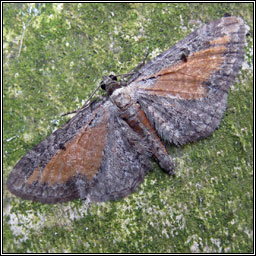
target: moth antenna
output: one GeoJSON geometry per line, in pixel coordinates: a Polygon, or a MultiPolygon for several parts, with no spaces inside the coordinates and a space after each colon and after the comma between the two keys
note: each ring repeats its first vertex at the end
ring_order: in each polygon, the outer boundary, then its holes
{"type": "MultiPolygon", "coordinates": [[[[101,86],[102,85],[99,85],[90,96],[84,105],[80,108],[74,111],[69,112],[65,114],[61,115],[62,116],[68,115],[73,113],[77,113],[77,114],[84,110],[86,108],[90,106],[93,101],[92,102],[90,101],[91,99],[95,94],[101,86]]],[[[75,117],[75,116],[73,117],[62,127],[59,129],[64,129],[73,122],[73,121],[75,117]]]]}
{"type": "Polygon", "coordinates": [[[130,72],[128,73],[116,75],[116,77],[120,77],[125,78],[125,77],[133,75],[135,72],[130,72]]]}
{"type": "Polygon", "coordinates": [[[75,113],[78,113],[82,110],[89,106],[91,102],[90,101],[93,96],[94,96],[101,86],[100,84],[89,97],[85,103],[82,107],[76,110],[72,111],[66,113],[61,115],[62,116],[64,116],[75,113]]]}
{"type": "MultiPolygon", "coordinates": [[[[145,65],[146,60],[149,54],[149,48],[147,48],[146,53],[143,58],[143,59],[131,72],[123,74],[117,75],[116,76],[116,77],[120,77],[121,76],[123,78],[129,77],[128,80],[130,79],[130,77],[136,73],[141,67],[145,65]]],[[[133,81],[132,79],[129,83],[133,81]]]]}
{"type": "Polygon", "coordinates": [[[133,69],[133,73],[134,73],[139,70],[143,65],[144,67],[147,58],[149,54],[149,49],[148,46],[145,54],[141,62],[133,69]]]}

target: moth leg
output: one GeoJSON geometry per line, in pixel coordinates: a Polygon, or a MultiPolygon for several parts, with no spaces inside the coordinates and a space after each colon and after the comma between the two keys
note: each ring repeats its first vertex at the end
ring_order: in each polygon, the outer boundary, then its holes
{"type": "Polygon", "coordinates": [[[168,174],[173,175],[174,173],[174,165],[165,147],[161,141],[155,130],[151,125],[146,115],[141,108],[139,104],[133,102],[130,98],[128,94],[124,93],[118,93],[120,94],[115,94],[112,98],[121,111],[121,118],[126,121],[129,126],[145,141],[148,146],[149,150],[157,161],[158,161],[161,168],[165,170],[168,174]]]}
{"type": "Polygon", "coordinates": [[[139,104],[133,104],[124,114],[123,112],[123,117],[125,120],[133,130],[139,134],[146,142],[149,146],[150,150],[155,158],[159,163],[160,167],[165,170],[168,174],[173,175],[174,173],[173,168],[174,170],[174,165],[164,145],[161,141],[155,130],[151,125],[148,119],[143,111],[140,107],[139,104]]]}

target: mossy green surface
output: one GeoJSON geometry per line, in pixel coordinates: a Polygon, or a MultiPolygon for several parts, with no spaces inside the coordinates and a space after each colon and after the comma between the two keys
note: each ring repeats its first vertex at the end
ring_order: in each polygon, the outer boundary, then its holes
{"type": "MultiPolygon", "coordinates": [[[[237,80],[230,90],[228,106],[219,128],[207,139],[180,147],[168,146],[168,150],[176,165],[176,177],[169,177],[155,163],[153,171],[149,173],[137,191],[124,199],[103,203],[90,204],[79,200],[63,204],[46,205],[17,198],[10,194],[4,185],[3,247],[4,253],[65,253],[181,253],[200,252],[253,253],[253,83],[252,60],[252,38],[249,34],[246,50],[246,63],[237,80]]],[[[3,170],[4,184],[15,163],[30,149],[67,120],[62,114],[82,106],[86,99],[101,80],[102,75],[108,75],[111,71],[119,74],[128,72],[142,60],[148,47],[152,57],[165,50],[187,35],[201,24],[221,17],[226,13],[243,17],[253,32],[253,3],[162,4],[156,3],[60,4],[47,3],[41,4],[3,3],[4,78],[3,97],[4,122],[3,145],[3,170]]]]}

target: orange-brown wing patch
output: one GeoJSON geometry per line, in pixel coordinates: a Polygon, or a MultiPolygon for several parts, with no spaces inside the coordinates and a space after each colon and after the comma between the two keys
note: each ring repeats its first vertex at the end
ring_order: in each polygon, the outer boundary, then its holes
{"type": "Polygon", "coordinates": [[[38,180],[39,178],[40,171],[40,167],[39,167],[35,170],[34,171],[30,177],[28,178],[27,183],[30,185],[34,182],[38,180]]]}
{"type": "Polygon", "coordinates": [[[106,111],[104,117],[101,123],[97,126],[90,128],[87,126],[83,127],[75,137],[65,145],[64,149],[60,150],[53,156],[40,175],[39,172],[39,166],[28,179],[27,183],[31,184],[35,181],[39,180],[40,183],[46,183],[52,185],[60,183],[64,184],[66,182],[73,177],[79,174],[85,176],[87,180],[91,180],[98,171],[100,167],[101,163],[106,140],[107,129],[106,122],[106,111]]]}
{"type": "Polygon", "coordinates": [[[225,36],[217,38],[209,42],[212,46],[213,45],[222,44],[223,45],[228,43],[230,39],[231,38],[227,35],[225,35],[225,36]]]}
{"type": "Polygon", "coordinates": [[[147,77],[143,77],[136,81],[146,80],[152,78],[156,78],[156,81],[153,85],[145,87],[139,85],[137,89],[141,89],[155,95],[164,96],[170,95],[179,97],[185,99],[198,99],[207,96],[207,91],[205,86],[205,82],[210,79],[210,76],[219,69],[223,63],[224,59],[223,53],[225,52],[226,48],[225,44],[229,41],[229,36],[223,36],[225,37],[218,38],[209,42],[210,48],[193,53],[192,55],[187,57],[187,62],[181,61],[177,64],[163,69],[157,73],[153,75],[147,77]]]}

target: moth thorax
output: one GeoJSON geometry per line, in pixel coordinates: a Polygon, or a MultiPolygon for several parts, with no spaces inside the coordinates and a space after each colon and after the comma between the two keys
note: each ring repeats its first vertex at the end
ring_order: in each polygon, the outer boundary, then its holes
{"type": "Polygon", "coordinates": [[[111,97],[114,102],[117,106],[119,108],[122,110],[126,110],[132,103],[132,100],[128,93],[123,90],[119,91],[118,91],[114,93],[111,97]]]}

